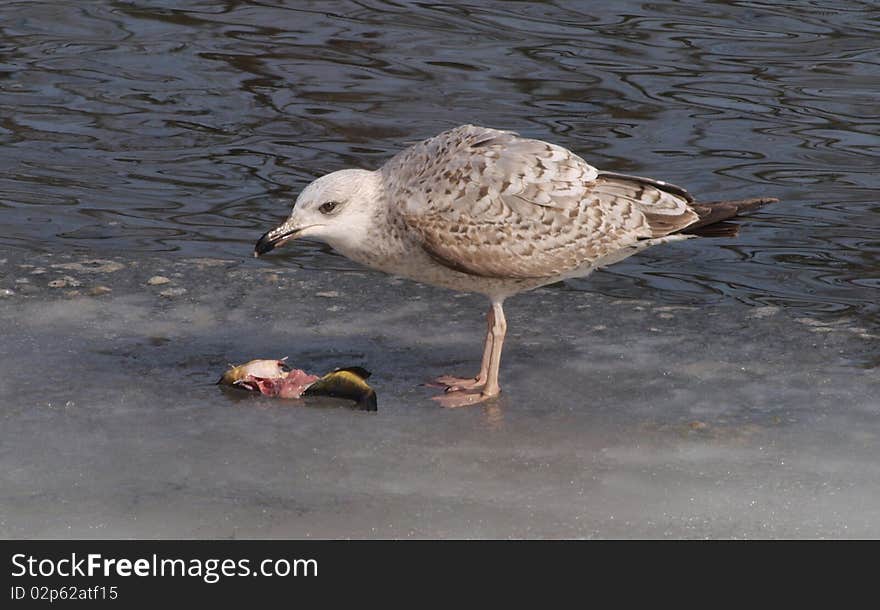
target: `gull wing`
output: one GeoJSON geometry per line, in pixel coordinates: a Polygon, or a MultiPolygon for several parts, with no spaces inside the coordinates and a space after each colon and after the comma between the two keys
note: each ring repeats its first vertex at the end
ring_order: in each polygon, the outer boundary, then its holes
{"type": "Polygon", "coordinates": [[[645,240],[674,233],[697,221],[699,216],[688,206],[692,199],[683,189],[648,179],[601,172],[567,149],[538,140],[522,138],[515,133],[465,125],[441,134],[402,151],[381,169],[391,207],[418,236],[424,250],[442,265],[476,276],[525,279],[557,276],[576,270],[645,240]]]}

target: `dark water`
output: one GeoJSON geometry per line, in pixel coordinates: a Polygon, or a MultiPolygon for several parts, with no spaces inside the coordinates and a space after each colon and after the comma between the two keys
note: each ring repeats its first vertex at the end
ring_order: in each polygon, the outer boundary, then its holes
{"type": "MultiPolygon", "coordinates": [[[[711,304],[730,299],[875,319],[880,295],[880,8],[875,2],[521,2],[454,4],[388,2],[70,1],[0,3],[0,243],[43,251],[75,248],[139,255],[159,251],[204,256],[248,257],[255,237],[286,214],[299,188],[318,175],[347,166],[375,168],[404,145],[465,121],[513,130],[569,147],[599,167],[656,177],[686,186],[694,195],[711,199],[772,195],[784,202],[753,216],[737,239],[695,241],[656,249],[566,288],[677,302],[711,304]]],[[[298,263],[307,266],[352,268],[349,263],[310,244],[300,244],[285,256],[258,264],[298,263]]]]}

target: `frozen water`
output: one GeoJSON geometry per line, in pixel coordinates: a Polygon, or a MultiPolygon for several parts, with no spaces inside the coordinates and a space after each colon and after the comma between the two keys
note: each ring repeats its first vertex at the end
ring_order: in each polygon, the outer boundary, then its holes
{"type": "Polygon", "coordinates": [[[89,258],[69,254],[29,255],[10,248],[0,284],[16,291],[0,301],[4,330],[0,384],[0,537],[218,537],[880,537],[880,372],[862,365],[876,355],[878,336],[850,324],[792,317],[782,309],[730,303],[709,308],[662,306],[643,300],[612,298],[554,286],[511,299],[501,400],[485,406],[446,411],[427,399],[433,391],[419,386],[430,374],[471,372],[478,364],[485,303],[479,297],[463,296],[365,271],[340,273],[278,268],[254,259],[193,261],[156,257],[134,260],[117,257],[102,271],[76,271],[89,258]],[[353,363],[373,370],[380,411],[372,415],[326,404],[312,407],[225,392],[213,384],[228,362],[286,355],[295,366],[318,372],[353,363]],[[48,270],[20,294],[21,263],[48,270]],[[47,286],[64,275],[82,282],[74,290],[47,286]],[[159,296],[168,287],[187,289],[176,296],[159,296]],[[171,279],[167,284],[149,285],[155,275],[171,279]],[[97,284],[112,291],[90,296],[97,284]]]}
{"type": "Polygon", "coordinates": [[[0,3],[4,39],[0,70],[0,318],[0,537],[198,537],[880,537],[880,297],[878,39],[880,24],[870,3],[479,2],[451,10],[443,3],[275,2],[126,3],[33,1],[0,3]],[[698,240],[650,250],[589,278],[510,299],[500,401],[484,407],[444,412],[418,384],[434,373],[475,373],[480,355],[484,302],[363,271],[319,245],[302,241],[263,261],[247,257],[256,237],[282,219],[300,188],[319,175],[347,167],[376,168],[407,144],[464,122],[508,129],[565,146],[601,168],[669,180],[706,199],[776,196],[782,201],[749,217],[736,240],[698,240]],[[343,408],[302,408],[223,392],[212,383],[229,362],[284,355],[311,372],[357,363],[374,371],[380,411],[368,415],[343,408]]]}

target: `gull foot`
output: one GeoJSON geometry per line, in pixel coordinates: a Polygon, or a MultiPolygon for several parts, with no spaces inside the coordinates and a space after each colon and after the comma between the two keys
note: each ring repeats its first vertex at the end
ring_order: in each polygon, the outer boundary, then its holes
{"type": "Polygon", "coordinates": [[[482,388],[486,383],[476,378],[464,378],[446,375],[443,375],[432,380],[426,384],[427,386],[440,388],[444,389],[448,392],[453,392],[461,390],[466,390],[482,388]]]}
{"type": "Polygon", "coordinates": [[[431,398],[445,408],[457,408],[482,403],[497,398],[498,394],[487,394],[483,392],[462,390],[452,390],[431,398]]]}

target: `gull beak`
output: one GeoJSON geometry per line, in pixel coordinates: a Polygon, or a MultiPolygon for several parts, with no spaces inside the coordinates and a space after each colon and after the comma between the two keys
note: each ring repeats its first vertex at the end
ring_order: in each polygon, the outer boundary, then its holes
{"type": "Polygon", "coordinates": [[[285,223],[263,234],[256,244],[254,250],[254,256],[258,257],[282,245],[291,239],[296,238],[297,234],[301,232],[302,228],[291,228],[287,223],[285,223]]]}

